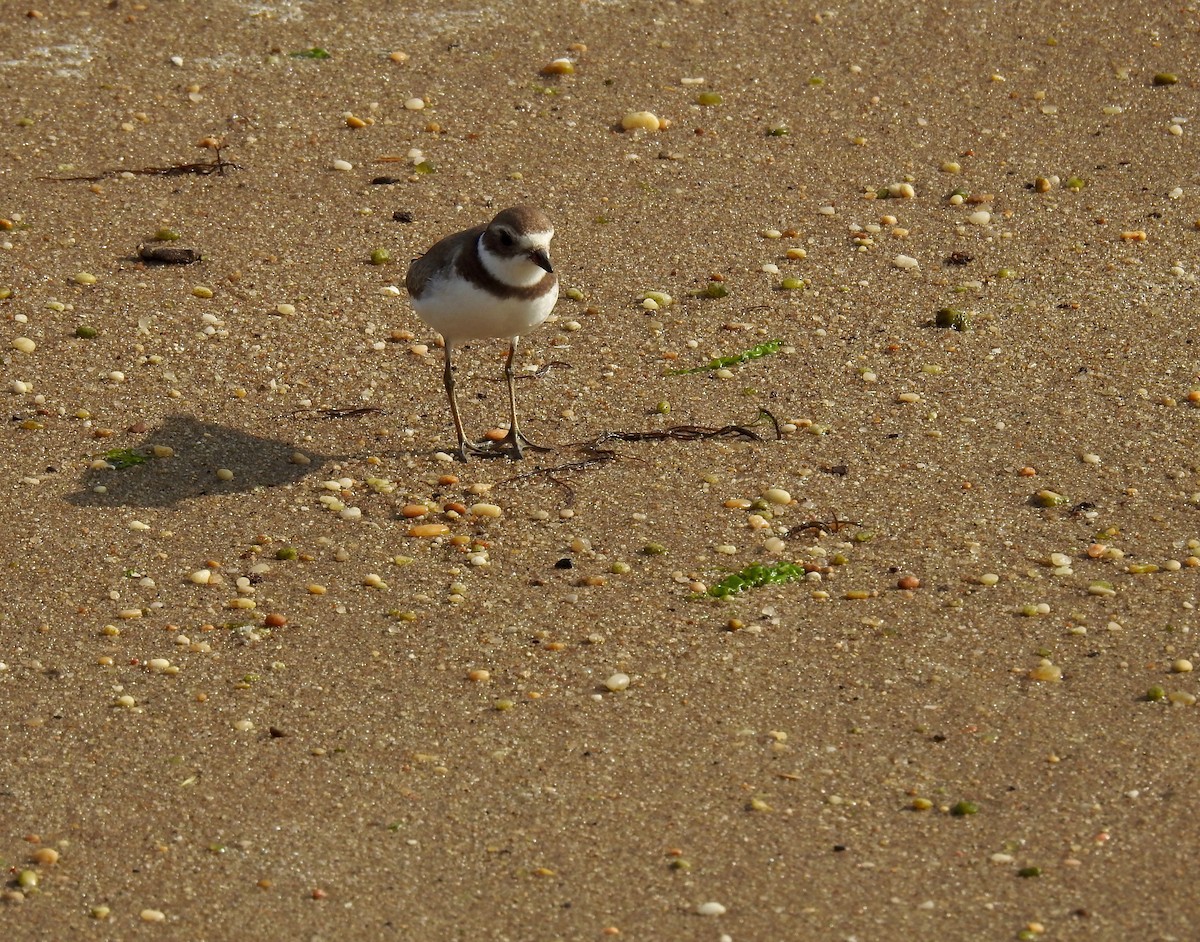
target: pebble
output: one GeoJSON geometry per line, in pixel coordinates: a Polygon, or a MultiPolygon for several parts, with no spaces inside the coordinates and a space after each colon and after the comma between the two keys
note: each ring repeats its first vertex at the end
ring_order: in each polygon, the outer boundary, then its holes
{"type": "Polygon", "coordinates": [[[727,912],[727,908],[722,904],[715,901],[710,901],[700,904],[697,908],[697,914],[704,916],[720,916],[727,912]]]}
{"type": "Polygon", "coordinates": [[[335,159],[331,165],[333,170],[337,171],[346,172],[353,170],[353,165],[351,162],[341,159],[335,159]]]}
{"type": "Polygon", "coordinates": [[[478,503],[470,507],[469,512],[471,515],[479,517],[490,517],[494,518],[502,516],[502,509],[497,505],[489,503],[478,503]]]}
{"type": "Polygon", "coordinates": [[[441,536],[449,532],[449,526],[441,522],[437,523],[418,524],[409,528],[408,532],[409,536],[427,538],[441,536]]]}
{"type": "Polygon", "coordinates": [[[792,496],[787,490],[776,487],[767,489],[763,492],[762,497],[771,504],[782,505],[790,504],[792,500],[792,496]]]}
{"type": "Polygon", "coordinates": [[[605,687],[609,690],[615,692],[624,691],[629,687],[631,680],[629,676],[625,673],[617,672],[608,677],[605,683],[605,687]]]}
{"type": "Polygon", "coordinates": [[[905,270],[915,270],[920,268],[919,263],[917,259],[907,255],[901,254],[894,257],[892,263],[896,267],[905,270]]]}
{"type": "Polygon", "coordinates": [[[627,131],[639,129],[655,132],[662,128],[662,122],[654,113],[647,111],[627,112],[621,119],[622,129],[627,131]]]}
{"type": "Polygon", "coordinates": [[[418,111],[422,110],[426,107],[426,103],[422,98],[414,96],[405,100],[404,105],[405,109],[411,111],[418,111]]]}
{"type": "Polygon", "coordinates": [[[41,847],[33,852],[32,857],[33,861],[42,866],[52,866],[58,862],[60,856],[57,850],[49,847],[41,847]]]}
{"type": "Polygon", "coordinates": [[[1174,661],[1171,666],[1172,672],[1177,673],[1188,673],[1193,671],[1193,665],[1190,660],[1181,658],[1174,661]]]}
{"type": "Polygon", "coordinates": [[[987,226],[991,221],[991,213],[985,210],[979,210],[969,215],[968,220],[972,225],[981,226],[987,226]]]}
{"type": "Polygon", "coordinates": [[[28,354],[32,354],[36,348],[36,344],[32,339],[22,336],[14,338],[11,342],[11,346],[20,352],[28,354]]]}
{"type": "Polygon", "coordinates": [[[164,922],[166,918],[165,914],[160,910],[149,908],[145,908],[139,913],[139,917],[142,921],[156,923],[164,922]]]}
{"type": "Polygon", "coordinates": [[[1036,681],[1049,682],[1058,682],[1062,680],[1063,672],[1061,667],[1052,663],[1049,659],[1043,658],[1035,668],[1028,673],[1029,678],[1036,681]]]}

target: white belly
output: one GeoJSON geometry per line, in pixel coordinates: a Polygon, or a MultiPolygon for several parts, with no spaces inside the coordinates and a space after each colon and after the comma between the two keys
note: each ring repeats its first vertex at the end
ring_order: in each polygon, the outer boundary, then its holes
{"type": "Polygon", "coordinates": [[[498,298],[465,281],[442,278],[430,283],[419,299],[413,299],[413,309],[423,322],[441,334],[449,345],[473,339],[508,338],[524,335],[544,322],[554,307],[558,293],[558,284],[545,294],[532,299],[514,298],[498,298]]]}

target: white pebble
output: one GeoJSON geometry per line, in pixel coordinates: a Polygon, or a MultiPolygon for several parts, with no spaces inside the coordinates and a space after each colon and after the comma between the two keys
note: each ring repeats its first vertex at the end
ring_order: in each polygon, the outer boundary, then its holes
{"type": "Polygon", "coordinates": [[[989,224],[991,220],[991,213],[985,210],[980,210],[968,216],[968,221],[972,224],[978,226],[985,226],[989,224]]]}
{"type": "Polygon", "coordinates": [[[33,353],[36,348],[36,343],[30,338],[21,336],[14,338],[11,342],[11,346],[15,349],[23,353],[29,354],[33,353]]]}
{"type": "Polygon", "coordinates": [[[715,901],[710,901],[700,904],[697,908],[697,913],[704,916],[716,916],[723,915],[727,910],[723,904],[715,901]]]}
{"type": "Polygon", "coordinates": [[[919,263],[917,259],[911,256],[901,254],[894,257],[893,261],[893,265],[898,268],[906,270],[910,270],[919,269],[919,263]]]}
{"type": "Polygon", "coordinates": [[[198,585],[206,585],[210,583],[212,579],[212,573],[210,569],[204,568],[192,572],[189,577],[191,582],[198,585]]]}
{"type": "Polygon", "coordinates": [[[422,98],[413,96],[404,102],[404,106],[406,110],[415,111],[423,110],[426,106],[426,102],[422,98]]]}
{"type": "Polygon", "coordinates": [[[625,690],[630,686],[630,677],[624,673],[618,672],[613,674],[605,681],[605,685],[610,691],[617,692],[625,690]]]}
{"type": "Polygon", "coordinates": [[[337,159],[332,162],[332,170],[344,172],[353,170],[353,164],[347,160],[337,159]]]}

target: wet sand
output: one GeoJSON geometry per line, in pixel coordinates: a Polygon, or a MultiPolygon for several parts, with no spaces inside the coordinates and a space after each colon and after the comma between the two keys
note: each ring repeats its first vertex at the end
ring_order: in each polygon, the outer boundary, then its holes
{"type": "MultiPolygon", "coordinates": [[[[1196,843],[1196,601],[1200,554],[1194,331],[1200,189],[1196,152],[1197,13],[1147,2],[1074,8],[953,4],[886,14],[867,4],[559,3],[419,10],[396,3],[74,1],[0,10],[0,274],[6,446],[0,450],[5,586],[0,598],[3,938],[296,939],[1188,939],[1199,916],[1188,849],[1196,843]],[[406,263],[441,236],[525,201],[555,221],[554,260],[565,290],[553,319],[521,347],[523,430],[555,449],[523,461],[447,461],[453,440],[435,337],[413,316],[402,288],[406,263]],[[154,266],[137,255],[166,229],[201,262],[154,266]],[[779,577],[719,600],[712,593],[738,572],[779,577]],[[656,133],[620,130],[624,115],[648,109],[669,125],[656,133]],[[574,74],[542,74],[560,56],[574,74]]],[[[506,418],[501,344],[475,343],[457,360],[464,419],[476,435],[506,418]]]]}

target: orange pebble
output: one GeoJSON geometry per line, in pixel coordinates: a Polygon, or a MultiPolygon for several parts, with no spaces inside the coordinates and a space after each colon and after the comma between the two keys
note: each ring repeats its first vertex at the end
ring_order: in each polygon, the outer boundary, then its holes
{"type": "Polygon", "coordinates": [[[449,532],[449,527],[443,523],[430,523],[426,524],[420,524],[410,527],[408,532],[410,536],[427,538],[440,536],[449,532]]]}

